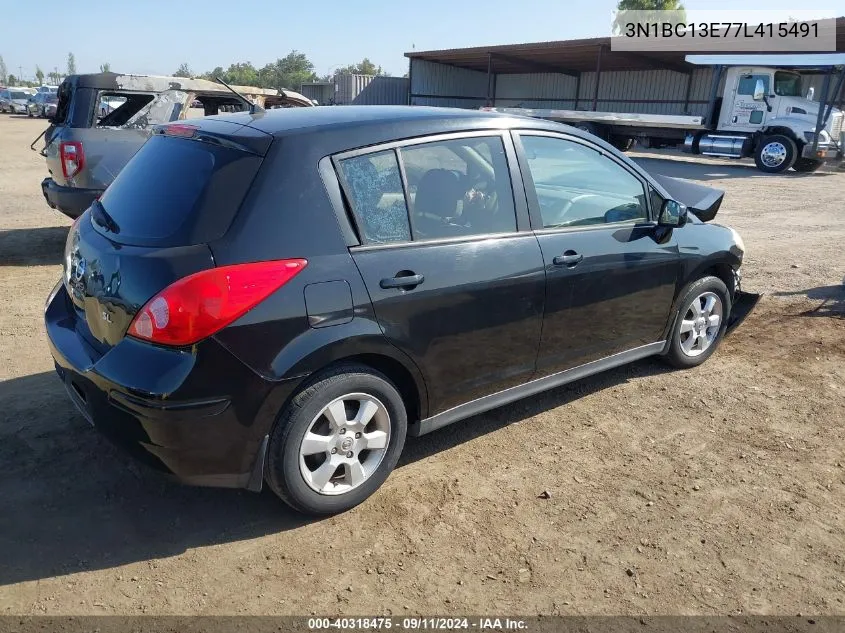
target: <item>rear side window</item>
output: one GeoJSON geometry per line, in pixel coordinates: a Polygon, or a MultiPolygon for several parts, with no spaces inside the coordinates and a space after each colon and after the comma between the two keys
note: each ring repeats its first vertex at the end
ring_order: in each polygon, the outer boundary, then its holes
{"type": "Polygon", "coordinates": [[[154,135],[139,151],[119,174],[100,199],[101,204],[117,226],[117,231],[109,232],[97,225],[97,229],[120,243],[143,245],[173,246],[203,243],[221,237],[228,228],[243,200],[261,164],[261,158],[240,150],[198,141],[154,135]]]}
{"type": "Polygon", "coordinates": [[[508,166],[501,137],[492,137],[474,137],[430,142],[401,148],[400,153],[405,170],[412,207],[411,215],[414,240],[430,240],[516,231],[516,220],[508,166]]]}
{"type": "Polygon", "coordinates": [[[374,244],[459,238],[516,231],[516,221],[514,202],[505,150],[501,136],[475,136],[410,144],[394,150],[385,150],[339,160],[339,170],[363,243],[374,244]]]}
{"type": "Polygon", "coordinates": [[[346,183],[346,188],[364,240],[368,243],[378,244],[409,241],[411,236],[405,196],[396,155],[393,150],[389,150],[352,158],[341,161],[340,170],[346,183]]]}

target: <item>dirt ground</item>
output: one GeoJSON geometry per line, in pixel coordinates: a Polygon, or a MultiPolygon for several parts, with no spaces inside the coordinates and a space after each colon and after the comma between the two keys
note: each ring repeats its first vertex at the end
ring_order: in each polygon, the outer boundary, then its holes
{"type": "Polygon", "coordinates": [[[634,155],[650,170],[700,180],[728,191],[719,219],[743,233],[748,252],[744,269],[746,289],[766,293],[755,311],[703,367],[685,372],[671,371],[657,361],[640,362],[477,417],[409,442],[399,468],[370,500],[349,513],[321,521],[303,520],[270,494],[188,488],[160,480],[128,462],[77,415],[53,371],[42,322],[43,302],[60,275],[61,255],[69,221],[43,203],[38,182],[47,174],[43,159],[27,147],[45,123],[0,115],[0,596],[0,614],[652,614],[845,614],[845,291],[845,172],[832,170],[809,175],[764,176],[746,162],[707,161],[655,153],[634,155]]]}

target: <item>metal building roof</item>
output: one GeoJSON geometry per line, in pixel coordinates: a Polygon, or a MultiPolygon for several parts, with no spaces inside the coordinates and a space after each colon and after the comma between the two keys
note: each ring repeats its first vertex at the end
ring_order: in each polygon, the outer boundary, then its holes
{"type": "MultiPolygon", "coordinates": [[[[576,75],[581,72],[595,71],[597,64],[598,51],[601,51],[601,67],[603,71],[626,70],[670,69],[688,73],[694,66],[687,61],[685,52],[654,51],[644,52],[611,51],[611,37],[596,38],[452,49],[406,52],[405,57],[455,66],[461,68],[483,71],[489,70],[494,74],[550,72],[576,75]]],[[[839,17],[837,21],[836,31],[837,51],[845,53],[845,17],[839,17]]]]}

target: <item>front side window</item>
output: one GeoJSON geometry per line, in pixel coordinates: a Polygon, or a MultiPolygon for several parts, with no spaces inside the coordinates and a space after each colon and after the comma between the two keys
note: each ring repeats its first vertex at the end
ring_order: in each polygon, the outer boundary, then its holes
{"type": "Polygon", "coordinates": [[[340,171],[345,182],[347,194],[358,224],[362,239],[366,243],[379,244],[409,241],[411,236],[405,197],[396,155],[393,149],[346,159],[340,161],[340,171]]]}
{"type": "Polygon", "coordinates": [[[538,202],[544,228],[556,228],[608,224],[646,220],[648,216],[646,197],[642,182],[632,174],[610,158],[589,147],[576,142],[554,137],[521,135],[521,138],[538,202]]]}
{"type": "Polygon", "coordinates": [[[758,80],[762,81],[764,86],[764,94],[769,95],[770,77],[771,76],[760,74],[754,75],[745,75],[740,78],[737,90],[737,95],[754,95],[756,84],[758,80]]]}
{"type": "Polygon", "coordinates": [[[438,141],[405,147],[400,150],[408,185],[414,240],[426,240],[516,231],[516,219],[508,166],[501,137],[489,137],[475,137],[438,141]]]}

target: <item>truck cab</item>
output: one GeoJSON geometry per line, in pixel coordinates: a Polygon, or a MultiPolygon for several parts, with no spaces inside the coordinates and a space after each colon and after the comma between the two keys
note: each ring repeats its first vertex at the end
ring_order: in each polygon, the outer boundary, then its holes
{"type": "Polygon", "coordinates": [[[841,136],[844,114],[834,107],[826,125],[820,132],[817,147],[813,147],[820,104],[812,99],[812,92],[804,90],[803,77],[799,73],[784,69],[758,66],[736,67],[727,69],[716,133],[701,137],[699,147],[701,153],[716,153],[706,150],[711,147],[709,140],[718,138],[726,133],[738,133],[737,139],[743,138],[743,154],[754,154],[760,168],[772,172],[784,171],[791,166],[798,171],[812,171],[820,166],[823,159],[841,152],[841,136]]]}

